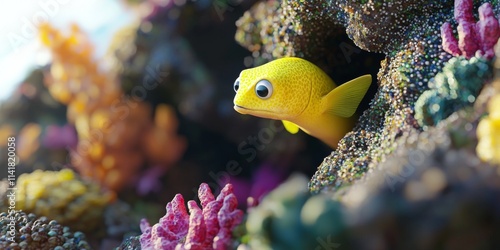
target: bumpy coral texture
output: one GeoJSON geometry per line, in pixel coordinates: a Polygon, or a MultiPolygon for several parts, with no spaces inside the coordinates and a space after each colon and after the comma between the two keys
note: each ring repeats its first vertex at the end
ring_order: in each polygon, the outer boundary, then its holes
{"type": "Polygon", "coordinates": [[[438,73],[429,83],[430,89],[424,92],[419,98],[415,104],[415,117],[421,126],[433,126],[453,113],[465,107],[470,106],[474,103],[485,82],[492,77],[492,69],[490,61],[483,58],[474,57],[468,60],[463,57],[453,58],[445,64],[442,72],[438,73]]]}
{"type": "Polygon", "coordinates": [[[494,55],[494,46],[497,42],[500,35],[500,31],[498,19],[496,18],[491,4],[489,3],[485,3],[478,8],[479,16],[479,20],[476,24],[473,14],[473,0],[460,0],[455,2],[454,16],[458,24],[458,42],[453,33],[451,24],[447,22],[443,24],[441,28],[442,44],[444,50],[455,56],[464,56],[469,59],[474,56],[477,52],[490,60],[494,55]]]}
{"type": "MultiPolygon", "coordinates": [[[[161,166],[164,171],[180,159],[186,148],[187,142],[185,138],[177,135],[178,121],[173,107],[161,104],[155,108],[154,122],[151,118],[152,107],[140,98],[126,96],[121,88],[117,73],[112,70],[103,70],[104,64],[94,58],[94,48],[82,30],[76,25],[72,26],[71,32],[67,35],[47,24],[43,24],[40,28],[40,38],[42,42],[50,51],[53,58],[49,73],[46,74],[46,84],[50,94],[57,100],[67,105],[67,118],[69,123],[75,126],[78,137],[78,142],[75,150],[71,150],[71,162],[81,175],[97,181],[102,185],[117,192],[134,181],[140,173],[141,167],[147,163],[156,166],[161,166]],[[136,148],[146,149],[141,151],[136,148]]],[[[142,189],[144,194],[150,191],[142,189]]]]}
{"type": "Polygon", "coordinates": [[[72,232],[69,227],[63,226],[54,220],[50,220],[46,217],[39,217],[32,213],[28,214],[21,211],[13,211],[10,213],[0,213],[0,249],[19,250],[21,249],[26,250],[49,249],[59,250],[70,249],[72,250],[77,249],[82,250],[91,249],[90,245],[86,240],[85,235],[81,232],[72,232]],[[14,238],[9,231],[13,224],[16,230],[14,238]]]}
{"type": "Polygon", "coordinates": [[[55,220],[64,225],[71,226],[72,229],[87,232],[100,228],[105,207],[115,199],[114,193],[104,191],[95,183],[81,180],[79,176],[71,170],[67,169],[59,171],[45,171],[37,170],[28,174],[23,174],[18,178],[16,186],[17,190],[16,197],[16,208],[28,213],[31,212],[55,220]]]}
{"type": "Polygon", "coordinates": [[[177,194],[172,201],[167,204],[166,209],[167,211],[165,216],[161,218],[159,222],[151,227],[149,223],[143,218],[140,225],[142,233],[140,239],[142,249],[152,249],[177,250],[190,249],[194,250],[211,249],[223,250],[228,248],[231,242],[231,232],[241,221],[243,216],[243,212],[237,208],[238,203],[231,184],[227,184],[221,191],[219,195],[215,198],[207,184],[204,183],[200,185],[198,193],[202,208],[197,205],[195,201],[188,201],[189,215],[186,208],[182,194],[177,194]]]}

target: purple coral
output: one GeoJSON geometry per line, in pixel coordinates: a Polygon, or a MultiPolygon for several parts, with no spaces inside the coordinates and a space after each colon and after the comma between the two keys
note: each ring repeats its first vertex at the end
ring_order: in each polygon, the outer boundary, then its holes
{"type": "Polygon", "coordinates": [[[473,12],[473,0],[455,0],[455,4],[454,15],[455,19],[458,23],[457,32],[458,30],[458,40],[454,37],[451,24],[447,22],[442,25],[441,29],[442,45],[444,50],[454,56],[465,56],[468,60],[478,52],[483,56],[489,59],[493,58],[494,54],[494,46],[497,42],[500,36],[500,32],[499,23],[494,14],[490,3],[485,3],[478,8],[479,16],[479,21],[475,23],[473,12]]]}
{"type": "Polygon", "coordinates": [[[223,250],[229,247],[231,240],[231,232],[241,221],[243,216],[243,212],[237,208],[238,203],[231,184],[227,184],[221,191],[219,195],[215,198],[207,184],[202,183],[198,191],[199,198],[201,202],[202,209],[201,210],[195,201],[188,201],[189,215],[187,212],[183,196],[178,193],[174,198],[166,207],[166,215],[160,219],[159,223],[152,226],[144,219],[140,223],[142,233],[140,240],[142,249],[184,250],[185,249],[198,250],[210,249],[223,250]]]}
{"type": "Polygon", "coordinates": [[[45,135],[42,142],[45,147],[53,149],[64,148],[68,147],[72,149],[76,148],[78,141],[78,137],[76,131],[74,127],[68,124],[63,126],[51,125],[47,126],[46,130],[45,135]]]}

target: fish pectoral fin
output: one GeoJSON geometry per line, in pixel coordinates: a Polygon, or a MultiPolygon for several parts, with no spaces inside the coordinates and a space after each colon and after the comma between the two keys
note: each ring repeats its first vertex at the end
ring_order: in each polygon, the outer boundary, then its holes
{"type": "Polygon", "coordinates": [[[299,132],[299,126],[291,122],[284,120],[282,120],[283,123],[286,130],[292,134],[295,134],[299,132]]]}
{"type": "Polygon", "coordinates": [[[341,85],[333,90],[325,96],[323,98],[322,103],[323,113],[330,113],[342,117],[351,117],[355,112],[357,108],[367,91],[371,84],[372,79],[371,75],[364,75],[341,85]]]}

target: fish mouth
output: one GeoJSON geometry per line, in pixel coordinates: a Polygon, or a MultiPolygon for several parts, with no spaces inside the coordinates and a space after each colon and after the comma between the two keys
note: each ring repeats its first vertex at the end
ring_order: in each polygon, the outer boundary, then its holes
{"type": "Polygon", "coordinates": [[[266,110],[252,109],[248,108],[238,105],[234,105],[234,108],[238,113],[243,114],[248,114],[259,117],[264,118],[273,119],[277,119],[279,115],[279,114],[266,110]]]}

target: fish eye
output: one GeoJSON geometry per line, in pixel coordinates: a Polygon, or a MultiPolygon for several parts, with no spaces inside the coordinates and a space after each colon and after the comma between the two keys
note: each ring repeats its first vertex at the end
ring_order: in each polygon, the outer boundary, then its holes
{"type": "Polygon", "coordinates": [[[235,92],[237,92],[239,88],[239,84],[240,84],[239,78],[237,79],[236,80],[233,85],[233,88],[235,92]]]}
{"type": "Polygon", "coordinates": [[[273,92],[273,88],[271,83],[269,81],[265,80],[261,80],[256,84],[255,91],[258,97],[262,99],[267,99],[271,96],[273,92]]]}

